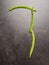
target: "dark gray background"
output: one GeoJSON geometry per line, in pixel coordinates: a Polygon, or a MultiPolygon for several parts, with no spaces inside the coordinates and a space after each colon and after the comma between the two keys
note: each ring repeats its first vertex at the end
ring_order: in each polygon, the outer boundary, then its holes
{"type": "Polygon", "coordinates": [[[49,0],[0,0],[0,65],[49,65],[49,0]],[[9,9],[10,8],[14,6],[17,5],[25,5],[33,7],[38,11],[35,13],[35,21],[34,30],[36,39],[35,40],[35,47],[34,52],[31,59],[29,57],[29,52],[31,44],[31,36],[29,32],[29,28],[31,20],[31,12],[29,10],[23,9],[18,9],[10,12],[9,9]]]}

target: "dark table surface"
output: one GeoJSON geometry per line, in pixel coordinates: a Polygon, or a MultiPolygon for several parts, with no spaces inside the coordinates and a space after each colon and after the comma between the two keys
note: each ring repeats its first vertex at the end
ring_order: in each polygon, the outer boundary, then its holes
{"type": "Polygon", "coordinates": [[[37,0],[35,3],[34,0],[32,1],[33,0],[28,1],[28,4],[27,2],[27,1],[24,0],[24,1],[19,0],[15,2],[14,0],[10,1],[11,0],[4,0],[6,1],[1,0],[0,3],[0,65],[49,65],[49,7],[48,9],[49,5],[48,0],[47,1],[45,0],[40,0],[42,1],[37,0]],[[17,4],[17,5],[21,5],[21,3],[25,5],[27,4],[27,5],[34,6],[36,8],[37,12],[35,14],[35,23],[33,31],[34,31],[35,35],[35,46],[33,54],[31,58],[29,58],[29,52],[31,44],[31,34],[29,32],[29,27],[31,19],[30,11],[24,10],[16,10],[12,12],[8,12],[10,11],[8,9],[13,6],[17,4]]]}

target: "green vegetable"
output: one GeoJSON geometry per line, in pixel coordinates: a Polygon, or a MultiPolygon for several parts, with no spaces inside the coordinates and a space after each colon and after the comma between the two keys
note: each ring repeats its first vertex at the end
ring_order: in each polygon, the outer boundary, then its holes
{"type": "Polygon", "coordinates": [[[34,48],[35,42],[35,36],[33,30],[32,31],[34,24],[34,12],[36,12],[36,10],[34,8],[26,6],[15,6],[9,9],[9,11],[11,11],[15,9],[23,8],[26,9],[31,10],[31,14],[32,18],[31,17],[31,22],[30,26],[29,31],[31,34],[32,39],[32,43],[29,54],[29,58],[31,58],[34,48]]]}

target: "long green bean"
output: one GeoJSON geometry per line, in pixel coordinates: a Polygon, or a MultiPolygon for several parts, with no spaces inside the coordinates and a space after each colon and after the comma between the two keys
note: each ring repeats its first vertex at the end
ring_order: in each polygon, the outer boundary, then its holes
{"type": "Polygon", "coordinates": [[[29,58],[31,58],[34,48],[35,42],[35,36],[33,30],[32,31],[34,24],[34,12],[36,12],[36,10],[34,8],[26,6],[15,6],[9,9],[9,11],[11,11],[15,9],[23,8],[26,9],[31,10],[31,14],[32,18],[31,17],[31,22],[30,26],[29,31],[31,34],[32,39],[32,43],[29,54],[29,58]]]}

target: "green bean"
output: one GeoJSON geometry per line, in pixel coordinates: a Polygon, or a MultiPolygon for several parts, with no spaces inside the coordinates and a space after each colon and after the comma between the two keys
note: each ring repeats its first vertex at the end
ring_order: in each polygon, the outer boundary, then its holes
{"type": "Polygon", "coordinates": [[[32,31],[34,24],[34,12],[32,8],[31,12],[32,16],[31,21],[29,32],[31,33],[32,41],[32,43],[29,56],[31,58],[34,48],[35,42],[35,36],[33,30],[32,31]]]}
{"type": "MultiPolygon", "coordinates": [[[[13,11],[11,10],[22,8],[31,10],[33,9],[31,7],[25,6],[15,6],[11,8],[10,7],[9,11],[13,11]]],[[[37,12],[36,11],[34,8],[33,11],[37,12]]]]}
{"type": "Polygon", "coordinates": [[[9,11],[11,11],[15,9],[22,8],[26,9],[31,10],[31,14],[32,18],[31,17],[31,22],[30,26],[29,31],[31,34],[32,39],[32,43],[29,54],[29,58],[31,58],[34,48],[35,42],[35,36],[33,30],[32,31],[34,24],[34,12],[36,12],[36,10],[34,8],[26,6],[15,6],[9,9],[9,11]]]}

